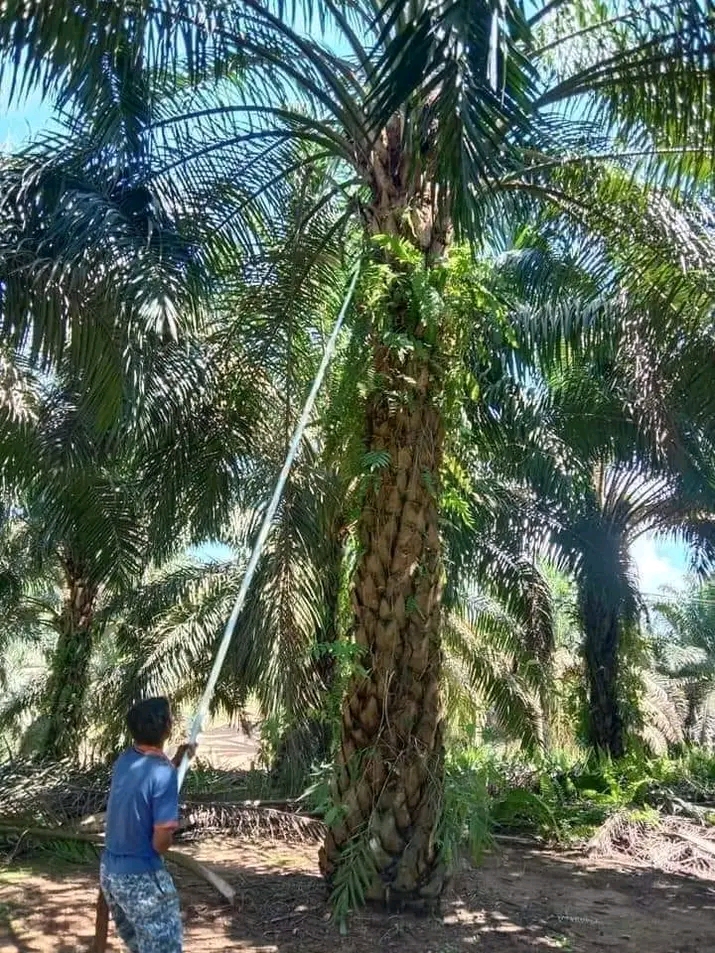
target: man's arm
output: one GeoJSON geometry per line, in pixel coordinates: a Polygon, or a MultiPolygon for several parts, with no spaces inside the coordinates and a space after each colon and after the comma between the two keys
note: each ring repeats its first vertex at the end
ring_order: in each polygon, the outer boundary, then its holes
{"type": "Polygon", "coordinates": [[[192,759],[196,750],[196,744],[186,744],[179,747],[171,762],[172,766],[157,784],[154,795],[152,808],[154,821],[153,828],[152,844],[155,851],[161,855],[167,852],[171,848],[175,832],[179,825],[178,787],[176,770],[180,765],[185,753],[192,759]]]}
{"type": "Polygon", "coordinates": [[[164,854],[171,846],[175,830],[178,826],[179,811],[177,773],[172,763],[165,761],[157,766],[152,793],[152,821],[153,825],[152,846],[157,853],[164,854]]]}
{"type": "Polygon", "coordinates": [[[172,827],[162,826],[155,826],[153,831],[152,844],[155,851],[162,856],[172,847],[174,834],[177,825],[172,827]]]}

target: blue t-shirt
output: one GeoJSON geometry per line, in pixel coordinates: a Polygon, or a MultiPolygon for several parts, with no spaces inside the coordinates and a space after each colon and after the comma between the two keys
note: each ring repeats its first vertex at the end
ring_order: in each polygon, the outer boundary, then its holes
{"type": "Polygon", "coordinates": [[[158,750],[143,750],[132,748],[123,753],[116,761],[113,771],[106,817],[105,849],[102,857],[106,872],[114,874],[139,874],[163,868],[162,859],[152,846],[154,827],[172,828],[178,826],[178,794],[177,771],[173,764],[158,750]]]}

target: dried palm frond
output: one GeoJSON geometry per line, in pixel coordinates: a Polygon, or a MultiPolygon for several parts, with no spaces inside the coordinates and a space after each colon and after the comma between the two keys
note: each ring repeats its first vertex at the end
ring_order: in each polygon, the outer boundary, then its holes
{"type": "Polygon", "coordinates": [[[654,814],[652,818],[633,817],[626,812],[620,812],[607,820],[588,844],[590,856],[661,870],[668,873],[695,876],[715,882],[715,828],[696,824],[692,821],[676,817],[661,816],[654,814]]]}
{"type": "Polygon", "coordinates": [[[325,832],[323,822],[313,817],[268,807],[221,803],[201,804],[188,802],[184,805],[182,814],[184,821],[179,840],[193,840],[212,834],[224,834],[254,840],[280,840],[290,842],[317,842],[323,839],[325,832]]]}
{"type": "MultiPolygon", "coordinates": [[[[81,771],[69,763],[39,764],[14,762],[0,766],[0,822],[9,825],[48,828],[74,828],[86,818],[100,815],[106,810],[110,778],[109,767],[100,766],[81,771]]],[[[270,839],[298,842],[319,841],[324,835],[323,823],[313,816],[259,802],[212,801],[207,797],[188,797],[181,803],[183,821],[180,839],[195,840],[203,836],[221,833],[249,839],[270,839]]]]}

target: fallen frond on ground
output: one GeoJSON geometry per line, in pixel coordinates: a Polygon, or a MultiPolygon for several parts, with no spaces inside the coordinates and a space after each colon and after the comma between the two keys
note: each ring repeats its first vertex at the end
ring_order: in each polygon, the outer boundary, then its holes
{"type": "Polygon", "coordinates": [[[106,807],[110,778],[110,769],[100,765],[83,770],[66,762],[41,763],[29,762],[11,762],[0,765],[0,821],[12,822],[16,821],[28,824],[51,827],[59,827],[76,822],[83,817],[103,811],[106,807]]]}
{"type": "MultiPolygon", "coordinates": [[[[101,767],[82,770],[64,763],[50,764],[13,763],[0,766],[0,823],[24,827],[59,829],[81,828],[86,832],[98,832],[102,830],[110,779],[109,769],[101,767]]],[[[211,800],[209,792],[192,797],[189,792],[182,802],[182,840],[196,840],[203,836],[224,833],[247,839],[271,839],[294,842],[310,842],[322,839],[324,832],[322,822],[313,815],[291,810],[290,802],[270,802],[238,800],[240,793],[237,789],[237,801],[211,800]]]]}
{"type": "Polygon", "coordinates": [[[589,856],[618,863],[641,866],[673,874],[694,876],[715,881],[715,827],[679,817],[661,815],[656,812],[635,814],[624,811],[616,814],[607,820],[590,840],[587,846],[589,856]]]}
{"type": "Polygon", "coordinates": [[[234,836],[250,840],[255,839],[281,840],[291,842],[321,841],[324,836],[324,826],[321,821],[314,817],[258,804],[198,803],[187,802],[183,815],[184,819],[180,836],[181,840],[192,840],[207,834],[229,833],[234,836]]]}

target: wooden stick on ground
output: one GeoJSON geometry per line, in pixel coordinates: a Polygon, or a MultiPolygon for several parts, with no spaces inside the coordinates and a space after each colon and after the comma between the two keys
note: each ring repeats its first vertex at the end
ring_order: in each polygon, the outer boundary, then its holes
{"type": "Polygon", "coordinates": [[[108,906],[103,893],[100,888],[96,905],[95,928],[95,932],[92,953],[105,953],[108,935],[109,913],[108,906]]]}
{"type": "Polygon", "coordinates": [[[175,850],[170,850],[164,856],[169,863],[173,863],[190,871],[204,880],[216,889],[229,904],[234,904],[236,899],[235,890],[219,875],[214,871],[207,868],[190,856],[175,850]]]}

